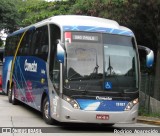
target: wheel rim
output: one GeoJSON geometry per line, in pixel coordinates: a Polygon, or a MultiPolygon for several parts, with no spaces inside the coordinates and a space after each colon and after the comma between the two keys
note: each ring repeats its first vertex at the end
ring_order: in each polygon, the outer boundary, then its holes
{"type": "Polygon", "coordinates": [[[12,101],[14,101],[14,91],[12,86],[11,90],[12,94],[11,92],[12,96],[12,101]]]}
{"type": "Polygon", "coordinates": [[[49,117],[49,104],[48,100],[45,104],[44,109],[44,113],[46,118],[48,119],[49,117]]]}
{"type": "Polygon", "coordinates": [[[9,90],[8,92],[8,96],[10,99],[11,95],[11,90],[9,90]]]}

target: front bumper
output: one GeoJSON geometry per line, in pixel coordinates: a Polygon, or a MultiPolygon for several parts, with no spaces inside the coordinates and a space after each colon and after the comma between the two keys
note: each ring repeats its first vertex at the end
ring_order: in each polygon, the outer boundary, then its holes
{"type": "MultiPolygon", "coordinates": [[[[108,111],[87,111],[79,109],[74,109],[71,105],[64,101],[62,101],[62,108],[58,108],[60,109],[58,113],[57,111],[56,117],[56,121],[57,120],[61,122],[65,122],[82,123],[103,123],[107,124],[124,123],[136,123],[138,114],[138,108],[139,104],[137,104],[129,111],[116,111],[112,112],[108,111]],[[109,117],[109,118],[104,120],[102,119],[97,119],[96,116],[98,115],[108,115],[109,117]]],[[[54,115],[53,118],[55,117],[54,115]]]]}

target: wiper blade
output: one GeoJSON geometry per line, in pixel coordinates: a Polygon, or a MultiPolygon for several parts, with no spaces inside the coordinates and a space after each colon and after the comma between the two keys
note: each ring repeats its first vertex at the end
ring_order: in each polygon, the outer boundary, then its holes
{"type": "Polygon", "coordinates": [[[107,69],[107,73],[106,71],[107,76],[111,76],[116,74],[114,71],[112,65],[111,67],[110,57],[109,55],[109,63],[108,61],[109,65],[107,69]]]}
{"type": "Polygon", "coordinates": [[[69,73],[71,73],[69,74],[70,76],[67,78],[67,80],[71,80],[72,79],[82,78],[83,77],[72,68],[69,69],[69,73]],[[71,75],[70,74],[71,74],[71,75]],[[76,76],[76,77],[75,77],[76,76]],[[74,78],[73,78],[74,77],[74,78]]]}
{"type": "Polygon", "coordinates": [[[125,89],[121,92],[126,93],[134,93],[136,89],[138,92],[138,88],[127,88],[129,89],[125,89]]]}
{"type": "MultiPolygon", "coordinates": [[[[98,69],[99,67],[97,63],[96,62],[96,66],[94,68],[92,73],[91,73],[89,81],[93,79],[98,73],[98,69]]],[[[87,91],[87,88],[89,84],[89,82],[87,82],[86,87],[85,85],[84,91],[87,91]]]]}

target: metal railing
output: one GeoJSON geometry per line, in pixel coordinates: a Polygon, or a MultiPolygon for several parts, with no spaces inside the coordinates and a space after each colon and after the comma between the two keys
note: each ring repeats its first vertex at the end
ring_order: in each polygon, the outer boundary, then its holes
{"type": "Polygon", "coordinates": [[[142,74],[141,79],[140,95],[140,106],[139,111],[140,109],[140,115],[141,113],[146,114],[159,114],[160,116],[160,96],[157,96],[157,92],[155,91],[160,91],[160,90],[156,90],[154,89],[155,85],[156,85],[154,76],[146,74],[142,74]]]}

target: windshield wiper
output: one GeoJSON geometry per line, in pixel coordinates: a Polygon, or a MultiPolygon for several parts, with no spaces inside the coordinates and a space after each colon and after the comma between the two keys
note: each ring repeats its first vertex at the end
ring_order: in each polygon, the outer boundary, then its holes
{"type": "MultiPolygon", "coordinates": [[[[90,78],[89,81],[93,79],[95,76],[96,78],[97,73],[98,75],[98,69],[99,67],[96,61],[96,65],[93,70],[94,71],[90,74],[90,78]]],[[[87,92],[87,88],[90,83],[91,82],[87,82],[87,83],[84,89],[84,93],[86,94],[87,92]]]]}
{"type": "Polygon", "coordinates": [[[79,78],[82,78],[83,77],[72,68],[69,69],[69,73],[71,73],[69,74],[70,76],[67,78],[67,80],[72,80],[72,79],[79,79],[79,78]],[[74,76],[76,76],[75,78],[74,76]],[[71,74],[71,75],[70,74],[71,74]],[[74,78],[73,77],[74,77],[74,78]]]}
{"type": "Polygon", "coordinates": [[[110,57],[109,55],[109,67],[107,69],[107,76],[111,76],[116,74],[115,73],[112,66],[111,67],[110,57]]]}
{"type": "Polygon", "coordinates": [[[74,74],[67,78],[69,80],[82,78],[83,77],[78,74],[79,73],[74,73],[74,74]],[[72,77],[76,76],[74,75],[79,75],[77,77],[73,78],[72,77]]]}
{"type": "Polygon", "coordinates": [[[119,87],[119,80],[114,70],[113,71],[113,67],[111,65],[111,60],[109,55],[109,60],[108,64],[109,62],[108,66],[109,65],[106,72],[105,73],[105,77],[112,78],[113,77],[117,83],[118,85],[118,89],[119,87]]]}
{"type": "MultiPolygon", "coordinates": [[[[94,71],[90,74],[90,78],[89,81],[95,77],[96,75],[97,77],[99,65],[98,64],[97,51],[96,53],[96,65],[93,70],[94,71]]],[[[84,89],[85,93],[87,92],[87,88],[89,84],[89,83],[88,81],[84,89]]]]}

